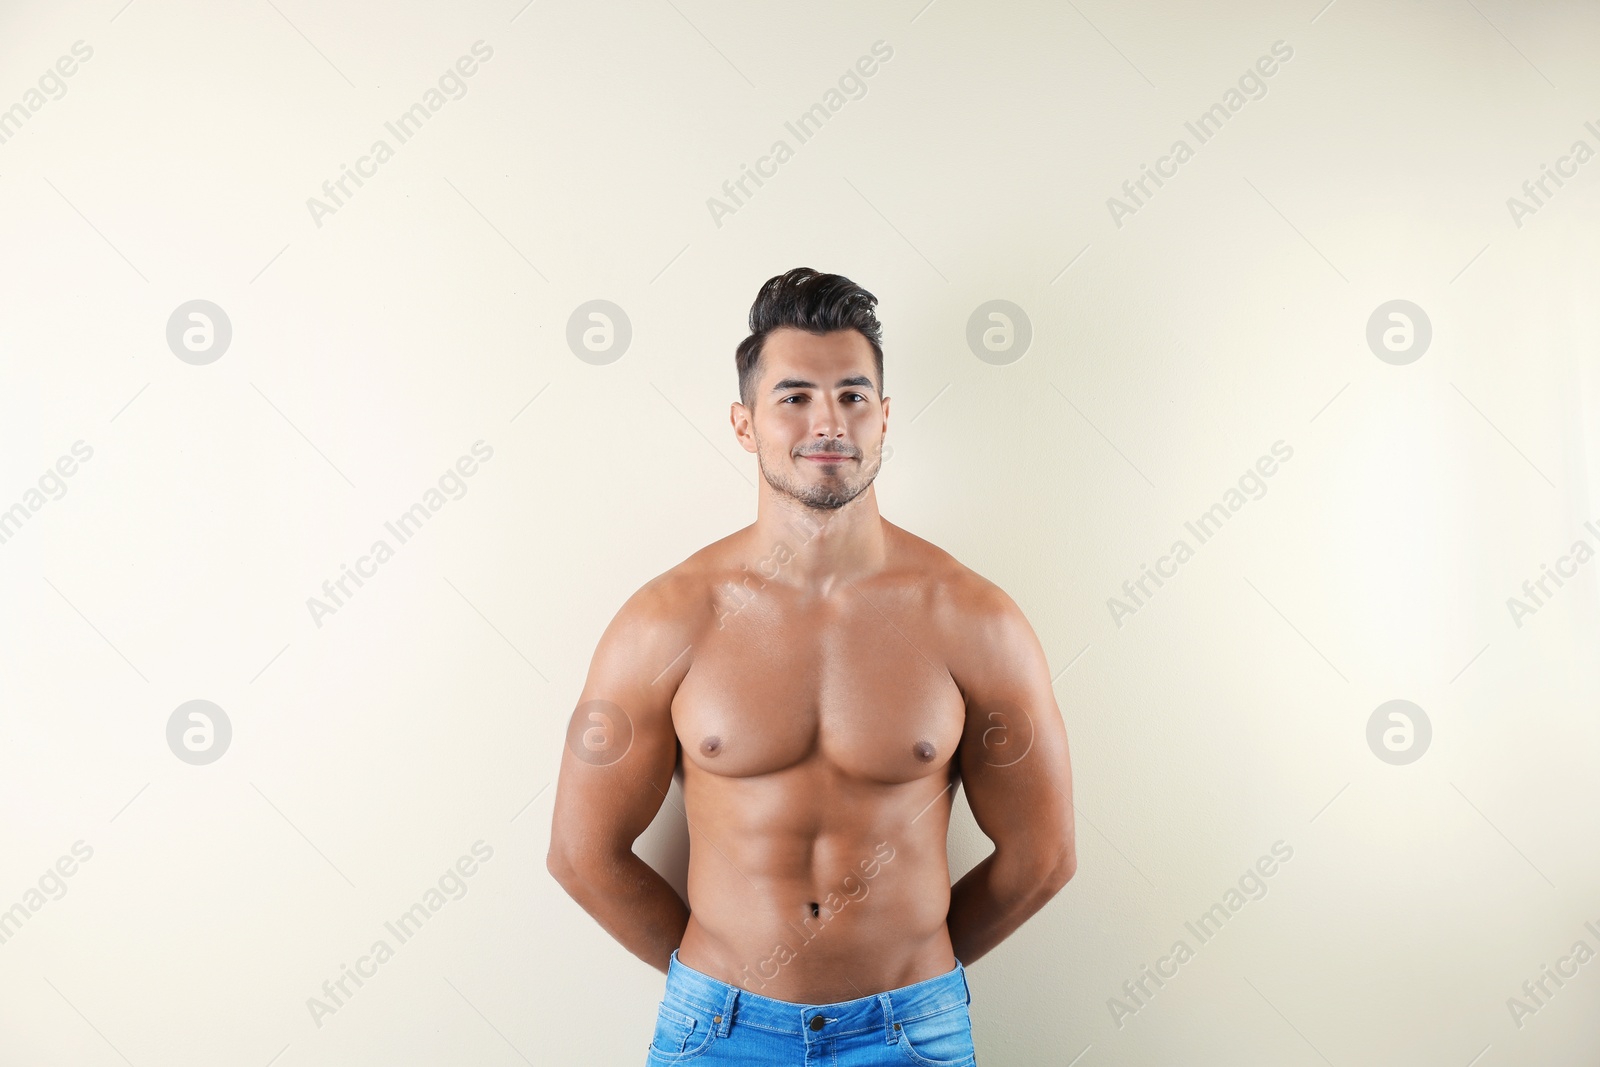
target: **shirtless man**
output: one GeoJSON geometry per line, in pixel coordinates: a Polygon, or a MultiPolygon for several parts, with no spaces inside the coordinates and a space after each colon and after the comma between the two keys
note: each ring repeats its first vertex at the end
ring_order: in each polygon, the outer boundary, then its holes
{"type": "Polygon", "coordinates": [[[734,434],[761,469],[756,522],[704,548],[642,587],[624,604],[599,641],[568,735],[555,800],[548,869],[573,898],[629,951],[668,975],[647,1063],[975,1065],[964,968],[1008,937],[1062,888],[1077,869],[1068,744],[1042,647],[1013,599],[943,551],[880,517],[874,487],[888,421],[875,297],[846,278],[800,268],[765,282],[750,313],[751,332],[736,353],[741,399],[730,409],[734,434]],[[676,773],[690,833],[688,904],[631,847],[657,814],[676,773]],[[952,887],[946,858],[947,827],[957,784],[995,850],[952,887]]]}

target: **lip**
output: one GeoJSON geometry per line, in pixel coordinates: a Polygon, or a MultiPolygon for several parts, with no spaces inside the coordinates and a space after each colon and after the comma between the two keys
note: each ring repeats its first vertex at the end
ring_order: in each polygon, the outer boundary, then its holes
{"type": "Polygon", "coordinates": [[[815,454],[809,454],[802,457],[806,459],[818,462],[840,462],[853,459],[854,457],[848,455],[836,453],[819,453],[815,454]]]}

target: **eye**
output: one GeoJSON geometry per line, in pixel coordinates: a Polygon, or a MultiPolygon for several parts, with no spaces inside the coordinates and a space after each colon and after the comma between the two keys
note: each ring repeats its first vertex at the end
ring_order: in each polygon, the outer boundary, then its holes
{"type": "Polygon", "coordinates": [[[791,400],[802,400],[807,398],[802,394],[792,394],[783,398],[778,403],[783,404],[791,400]]]}
{"type": "Polygon", "coordinates": [[[852,397],[863,402],[866,402],[866,398],[862,394],[856,393],[847,394],[848,397],[852,397]]]}

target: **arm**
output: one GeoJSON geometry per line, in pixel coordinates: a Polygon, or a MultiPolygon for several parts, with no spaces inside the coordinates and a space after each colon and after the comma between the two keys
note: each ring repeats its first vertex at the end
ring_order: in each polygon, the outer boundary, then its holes
{"type": "Polygon", "coordinates": [[[625,604],[603,634],[567,734],[555,798],[547,868],[567,893],[625,948],[665,974],[671,952],[681,943],[690,911],[671,885],[632,851],[632,843],[648,828],[665,799],[678,758],[678,744],[671,716],[671,701],[692,657],[682,654],[689,642],[684,613],[659,580],[644,587],[625,604]]]}
{"type": "Polygon", "coordinates": [[[994,851],[953,886],[947,923],[956,959],[969,965],[1007,938],[1056,894],[1077,871],[1070,762],[1065,726],[1051,687],[1046,658],[1034,632],[1016,604],[1000,589],[980,579],[981,586],[960,610],[958,654],[950,659],[951,672],[967,703],[967,723],[957,758],[969,805],[979,827],[994,844],[994,851]]]}

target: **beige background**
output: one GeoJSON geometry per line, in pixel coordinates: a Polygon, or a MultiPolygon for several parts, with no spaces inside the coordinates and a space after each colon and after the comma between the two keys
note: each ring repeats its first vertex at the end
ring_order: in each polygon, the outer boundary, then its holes
{"type": "MultiPolygon", "coordinates": [[[[763,5],[681,1],[428,4],[9,3],[0,17],[0,108],[11,108],[81,39],[94,53],[0,145],[0,506],[28,512],[0,548],[0,906],[27,913],[0,948],[0,1065],[642,1063],[663,978],[610,940],[545,874],[552,780],[594,640],[632,589],[753,516],[755,466],[727,429],[735,344],[759,282],[796,264],[849,274],[881,297],[893,452],[877,483],[883,512],[1011,591],[1047,648],[1076,763],[1080,870],[1065,892],[970,972],[981,1064],[1558,1065],[1600,1055],[1600,962],[1589,962],[1519,1027],[1506,1001],[1600,926],[1597,560],[1517,626],[1505,602],[1600,522],[1596,160],[1517,225],[1506,201],[1600,124],[1600,19],[1589,5],[1490,0],[1177,3],[763,5]],[[1117,626],[1106,604],[1280,439],[1294,456],[1145,606],[1117,626]],[[720,227],[705,204],[880,40],[894,57],[720,227]],[[1294,56],[1120,228],[1106,205],[1279,40],[1294,56]],[[306,205],[480,39],[494,55],[320,227],[306,205]],[[306,1005],[479,840],[493,856],[320,1027],[306,1005]],[[314,622],[307,605],[480,439],[494,454],[336,613],[314,622]],[[567,317],[591,298],[623,307],[634,336],[620,360],[592,366],[566,347],[567,317]],[[991,366],[967,348],[967,318],[992,298],[1023,307],[1034,337],[1020,360],[991,366]],[[1367,719],[1391,698],[1425,709],[1433,743],[1416,763],[1390,766],[1367,747],[1367,719]],[[191,767],[167,747],[168,718],[192,698],[224,708],[234,736],[216,763],[191,767]],[[1424,309],[1434,337],[1420,360],[1391,366],[1367,348],[1367,318],[1393,298],[1424,309]],[[204,367],[176,359],[164,333],[175,308],[198,297],[225,310],[232,344],[204,367]],[[1207,945],[1185,930],[1280,839],[1294,855],[1207,945]],[[1182,937],[1196,956],[1120,1026],[1110,1001],[1182,937]],[[93,450],[56,499],[30,511],[28,490],[80,439],[93,450]],[[78,840],[93,851],[52,900],[28,895],[78,840]]],[[[670,807],[637,847],[682,883],[684,828],[670,807]]],[[[959,801],[952,877],[987,850],[959,801]]]]}

